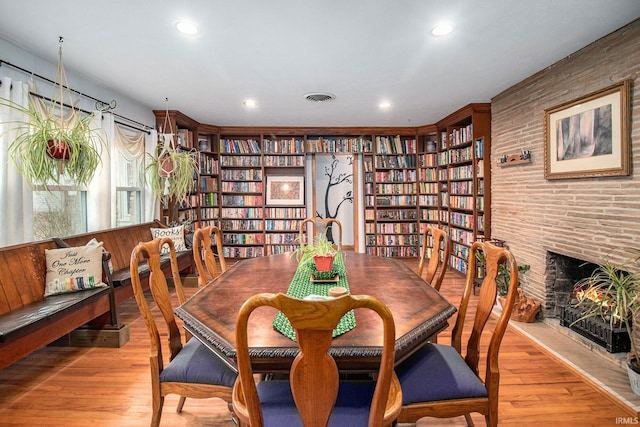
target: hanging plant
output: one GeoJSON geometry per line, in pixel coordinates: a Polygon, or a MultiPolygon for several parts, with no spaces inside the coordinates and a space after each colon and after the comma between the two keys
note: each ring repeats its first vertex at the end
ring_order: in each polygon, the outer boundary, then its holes
{"type": "Polygon", "coordinates": [[[180,203],[192,191],[196,181],[199,165],[199,159],[196,151],[192,150],[184,150],[179,147],[175,147],[172,142],[173,138],[169,137],[160,143],[155,154],[148,153],[145,169],[145,179],[153,194],[156,198],[165,202],[172,200],[180,203]]]}
{"type": "Polygon", "coordinates": [[[30,97],[29,106],[25,107],[7,99],[0,98],[0,106],[8,107],[18,112],[21,118],[7,122],[8,128],[7,132],[16,132],[16,136],[8,147],[9,154],[19,173],[32,187],[41,186],[46,189],[51,185],[59,184],[63,175],[76,184],[87,186],[93,177],[100,162],[100,155],[104,142],[99,131],[91,128],[91,122],[94,118],[93,114],[83,115],[73,107],[73,102],[69,102],[69,112],[65,118],[64,94],[69,90],[62,62],[62,48],[60,44],[58,67],[58,76],[54,88],[59,89],[59,99],[53,99],[42,114],[34,103],[34,99],[30,97]]]}

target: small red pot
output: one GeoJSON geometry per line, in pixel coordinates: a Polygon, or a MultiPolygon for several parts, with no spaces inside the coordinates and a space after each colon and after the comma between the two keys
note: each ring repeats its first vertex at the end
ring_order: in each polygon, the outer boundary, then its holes
{"type": "Polygon", "coordinates": [[[169,178],[173,176],[174,172],[174,164],[172,159],[168,157],[167,157],[160,160],[160,166],[159,173],[161,177],[165,178],[169,178]]]}
{"type": "Polygon", "coordinates": [[[320,272],[325,272],[332,271],[333,262],[334,260],[334,256],[316,256],[315,255],[314,260],[316,266],[316,270],[320,272]]]}
{"type": "Polygon", "coordinates": [[[71,152],[70,148],[65,141],[55,140],[47,140],[47,154],[52,158],[58,160],[68,160],[70,157],[70,152],[71,152]]]}

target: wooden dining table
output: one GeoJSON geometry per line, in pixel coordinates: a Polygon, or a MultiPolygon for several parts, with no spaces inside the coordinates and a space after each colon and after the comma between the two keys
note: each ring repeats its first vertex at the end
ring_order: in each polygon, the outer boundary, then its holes
{"type": "MultiPolygon", "coordinates": [[[[400,260],[352,252],[342,252],[343,260],[350,293],[372,295],[386,304],[394,316],[396,332],[395,359],[397,364],[426,343],[433,336],[448,326],[448,320],[456,311],[456,307],[400,260]]],[[[287,253],[243,260],[238,262],[197,292],[174,311],[183,321],[186,329],[235,371],[235,320],[241,306],[251,295],[262,293],[286,293],[299,265],[296,259],[287,253]]],[[[342,372],[369,372],[377,370],[382,348],[382,325],[376,314],[360,309],[355,311],[356,327],[334,338],[330,352],[342,372]]],[[[296,342],[274,329],[274,319],[278,312],[271,308],[260,308],[251,315],[249,332],[250,354],[255,372],[272,373],[287,372],[298,350],[296,342]]]]}

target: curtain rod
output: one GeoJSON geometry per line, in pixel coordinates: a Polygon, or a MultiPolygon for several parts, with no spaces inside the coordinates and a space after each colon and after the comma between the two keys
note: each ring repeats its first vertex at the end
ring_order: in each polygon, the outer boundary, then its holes
{"type": "MultiPolygon", "coordinates": [[[[113,100],[109,103],[103,101],[79,91],[69,87],[62,85],[66,89],[84,97],[94,101],[96,109],[103,111],[115,109],[117,104],[115,100],[113,100]]],[[[50,79],[30,71],[7,61],[0,59],[0,67],[4,64],[22,72],[28,75],[36,77],[53,85],[57,85],[58,83],[50,79]]],[[[155,128],[115,113],[111,113],[115,115],[114,116],[140,126],[142,130],[130,124],[116,121],[118,123],[136,130],[145,131],[148,135],[150,130],[155,128]]],[[[29,93],[35,96],[53,103],[54,101],[51,99],[36,93],[29,93]]],[[[87,114],[92,114],[85,110],[77,109],[87,114]]],[[[70,108],[72,107],[63,103],[65,107],[70,108]]]]}
{"type": "Polygon", "coordinates": [[[35,73],[28,70],[17,65],[11,63],[7,61],[0,59],[0,67],[4,64],[31,76],[33,76],[45,81],[54,85],[59,85],[68,90],[96,102],[96,108],[102,110],[107,109],[111,109],[115,108],[116,104],[116,100],[112,100],[110,104],[84,93],[64,85],[48,78],[35,73]],[[99,104],[101,108],[98,107],[99,104]]]}

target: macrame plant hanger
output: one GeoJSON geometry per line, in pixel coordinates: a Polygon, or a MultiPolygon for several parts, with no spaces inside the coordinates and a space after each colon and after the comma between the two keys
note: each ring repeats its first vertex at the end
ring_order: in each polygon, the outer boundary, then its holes
{"type": "MultiPolygon", "coordinates": [[[[67,124],[64,115],[64,96],[65,88],[69,87],[62,60],[62,49],[63,37],[59,35],[59,42],[58,61],[56,83],[58,85],[59,93],[58,103],[59,105],[59,124],[60,130],[59,135],[64,135],[67,124]]],[[[64,173],[64,161],[69,160],[72,154],[67,142],[56,137],[57,139],[49,140],[47,152],[50,157],[58,161],[58,172],[60,175],[64,173]]],[[[70,93],[69,96],[69,103],[70,113],[69,120],[76,120],[76,112],[70,93]]],[[[56,88],[54,83],[51,109],[50,116],[55,116],[56,99],[55,94],[56,88]]]]}
{"type": "Polygon", "coordinates": [[[173,178],[174,170],[174,165],[173,160],[171,157],[171,152],[175,151],[173,128],[169,117],[168,98],[165,98],[166,104],[166,111],[165,118],[161,132],[166,132],[167,128],[169,129],[169,133],[161,133],[163,142],[161,151],[158,158],[161,159],[158,172],[164,180],[164,189],[163,191],[164,195],[169,195],[169,179],[173,178]]]}

